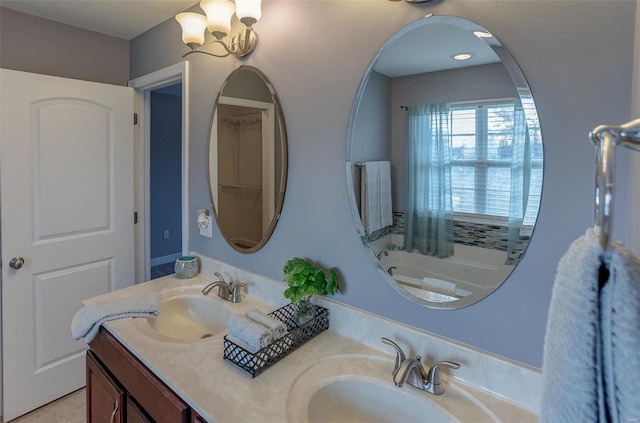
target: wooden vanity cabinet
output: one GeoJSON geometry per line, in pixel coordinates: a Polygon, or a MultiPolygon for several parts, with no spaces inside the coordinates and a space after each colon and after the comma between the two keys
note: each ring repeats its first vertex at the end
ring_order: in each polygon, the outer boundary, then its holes
{"type": "Polygon", "coordinates": [[[88,352],[86,359],[86,391],[87,401],[86,414],[88,422],[101,423],[120,423],[124,422],[124,412],[123,412],[125,393],[101,366],[92,353],[88,352]]]}
{"type": "Polygon", "coordinates": [[[206,422],[200,417],[169,388],[104,328],[100,328],[99,333],[89,345],[90,349],[87,353],[87,384],[86,391],[88,423],[152,423],[182,423],[206,422]]]}

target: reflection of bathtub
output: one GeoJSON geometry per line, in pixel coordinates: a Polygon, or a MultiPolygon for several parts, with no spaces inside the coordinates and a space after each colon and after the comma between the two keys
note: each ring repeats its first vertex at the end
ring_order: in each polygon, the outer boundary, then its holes
{"type": "Polygon", "coordinates": [[[486,257],[487,251],[478,251],[478,248],[462,246],[462,248],[456,245],[454,255],[443,259],[418,253],[399,250],[386,250],[390,254],[381,256],[380,261],[384,269],[399,283],[414,295],[433,301],[452,301],[480,291],[491,292],[503,282],[512,270],[514,266],[503,264],[507,253],[494,252],[496,257],[486,257]],[[484,255],[482,262],[471,260],[474,253],[484,255]],[[421,290],[437,294],[434,298],[424,298],[433,294],[421,294],[421,290]]]}

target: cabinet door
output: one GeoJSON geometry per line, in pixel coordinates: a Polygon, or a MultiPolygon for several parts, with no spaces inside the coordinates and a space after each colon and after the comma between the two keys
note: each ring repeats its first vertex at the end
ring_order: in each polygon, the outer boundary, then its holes
{"type": "Polygon", "coordinates": [[[194,411],[192,411],[192,418],[191,423],[207,423],[204,418],[203,418],[200,416],[194,411]]]}
{"type": "Polygon", "coordinates": [[[124,423],[124,401],[125,399],[124,390],[119,387],[102,366],[94,357],[92,353],[88,350],[86,364],[86,380],[87,423],[124,423]]]}
{"type": "Polygon", "coordinates": [[[156,423],[187,423],[190,419],[190,408],[181,399],[130,352],[121,344],[105,328],[100,328],[99,332],[90,345],[91,350],[126,391],[129,396],[135,399],[136,404],[156,423]]]}
{"type": "Polygon", "coordinates": [[[146,415],[132,398],[129,396],[127,397],[126,414],[126,423],[152,423],[152,420],[146,415]]]}

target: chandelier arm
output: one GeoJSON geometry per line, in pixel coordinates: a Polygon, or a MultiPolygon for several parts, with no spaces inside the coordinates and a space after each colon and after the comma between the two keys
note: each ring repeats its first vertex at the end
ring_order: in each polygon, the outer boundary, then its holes
{"type": "Polygon", "coordinates": [[[222,45],[226,52],[226,54],[218,54],[196,49],[189,51],[183,55],[182,56],[183,58],[193,53],[200,53],[205,54],[210,56],[222,58],[227,57],[232,54],[234,54],[235,53],[231,50],[229,48],[224,41],[220,40],[214,40],[209,43],[212,44],[216,43],[222,45]]]}
{"type": "Polygon", "coordinates": [[[239,57],[242,57],[247,55],[254,51],[258,41],[257,33],[251,28],[247,26],[243,31],[236,34],[231,38],[231,46],[227,45],[225,41],[216,39],[211,41],[209,44],[220,44],[226,52],[226,54],[218,54],[202,50],[195,48],[182,55],[183,58],[193,53],[200,53],[215,57],[222,58],[232,55],[239,57]]]}

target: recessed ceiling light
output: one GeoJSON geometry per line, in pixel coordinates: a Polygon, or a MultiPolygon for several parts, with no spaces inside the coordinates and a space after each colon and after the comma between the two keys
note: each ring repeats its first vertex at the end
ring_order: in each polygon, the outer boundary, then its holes
{"type": "Polygon", "coordinates": [[[490,38],[494,36],[490,33],[482,31],[474,31],[473,34],[479,38],[490,38]]]}
{"type": "Polygon", "coordinates": [[[461,61],[471,59],[469,58],[473,57],[473,53],[465,52],[461,53],[459,53],[451,55],[450,57],[455,60],[461,61]]]}

